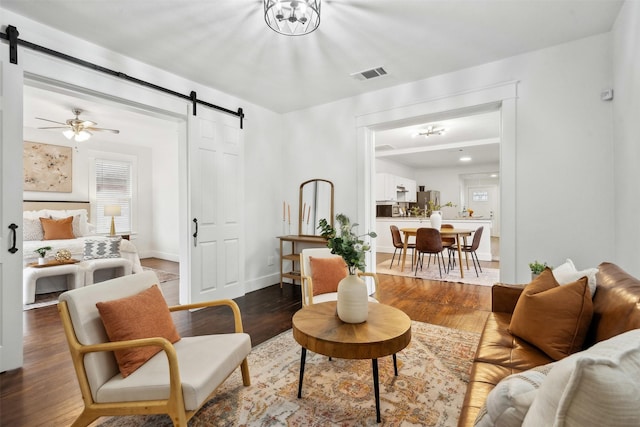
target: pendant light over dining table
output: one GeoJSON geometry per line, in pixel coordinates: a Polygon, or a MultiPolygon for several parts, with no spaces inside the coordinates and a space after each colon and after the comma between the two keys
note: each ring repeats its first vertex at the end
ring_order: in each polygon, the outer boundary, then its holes
{"type": "Polygon", "coordinates": [[[290,36],[296,36],[308,34],[317,29],[320,23],[320,8],[321,0],[264,0],[265,21],[269,27],[278,33],[290,36]]]}

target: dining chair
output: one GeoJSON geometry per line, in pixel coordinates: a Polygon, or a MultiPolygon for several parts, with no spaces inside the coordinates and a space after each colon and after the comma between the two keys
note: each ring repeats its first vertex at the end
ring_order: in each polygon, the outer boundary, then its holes
{"type": "MultiPolygon", "coordinates": [[[[446,249],[456,244],[456,238],[454,237],[443,237],[442,240],[443,247],[446,249]]],[[[442,224],[440,229],[454,229],[454,226],[451,224],[442,224]]]]}
{"type": "MultiPolygon", "coordinates": [[[[340,280],[348,275],[348,269],[341,256],[331,253],[331,248],[310,248],[304,249],[300,252],[300,262],[302,305],[305,306],[317,303],[337,300],[337,288],[340,280]]],[[[358,272],[358,276],[366,278],[369,277],[374,283],[374,289],[378,288],[378,278],[375,273],[367,272],[358,272]]],[[[369,295],[369,301],[374,302],[379,302],[374,298],[369,295]]]]}
{"type": "MultiPolygon", "coordinates": [[[[476,252],[479,246],[483,231],[484,226],[480,226],[475,230],[472,241],[471,245],[461,245],[460,248],[461,252],[470,253],[476,274],[479,278],[478,269],[482,272],[481,266],[476,252]]],[[[455,252],[457,252],[457,245],[454,245],[448,248],[449,254],[449,264],[455,266],[455,252]]],[[[468,268],[468,258],[467,260],[467,270],[468,268]]]]}
{"type": "Polygon", "coordinates": [[[422,272],[424,260],[424,254],[429,254],[428,264],[427,269],[430,264],[431,255],[435,255],[438,262],[440,277],[442,279],[442,267],[445,267],[445,273],[447,272],[446,265],[444,261],[443,252],[444,248],[442,244],[442,238],[439,230],[432,228],[426,228],[425,227],[417,229],[416,240],[416,250],[418,258],[416,262],[415,274],[417,277],[418,264],[422,272]]]}
{"type": "MultiPolygon", "coordinates": [[[[403,249],[404,249],[404,243],[401,236],[400,232],[397,226],[391,225],[390,227],[394,249],[394,251],[391,262],[390,267],[394,267],[393,266],[394,259],[398,250],[400,250],[400,254],[398,256],[398,265],[400,265],[400,261],[403,249]]],[[[407,242],[407,249],[411,249],[411,258],[412,262],[411,269],[413,270],[414,259],[415,255],[415,243],[411,243],[407,242]]]]}

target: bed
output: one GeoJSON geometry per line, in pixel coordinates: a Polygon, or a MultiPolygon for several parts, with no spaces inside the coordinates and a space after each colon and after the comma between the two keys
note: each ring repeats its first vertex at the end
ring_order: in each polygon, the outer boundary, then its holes
{"type": "MultiPolygon", "coordinates": [[[[95,234],[95,227],[89,222],[90,202],[72,202],[24,201],[23,206],[23,264],[25,268],[30,264],[37,263],[39,255],[35,250],[49,245],[52,249],[47,251],[46,260],[53,260],[57,252],[62,249],[70,250],[72,259],[83,260],[86,245],[102,241],[109,241],[109,236],[100,236],[95,234]],[[52,220],[63,220],[73,216],[71,223],[72,234],[62,236],[74,238],[49,239],[44,240],[45,234],[40,218],[44,218],[52,220]]],[[[141,272],[142,268],[137,250],[134,244],[128,240],[122,238],[115,247],[114,252],[108,255],[111,258],[121,257],[130,261],[133,273],[141,272]]],[[[39,278],[36,289],[36,293],[47,293],[66,289],[67,284],[63,277],[39,278]]],[[[105,280],[110,278],[114,275],[108,271],[103,271],[97,281],[105,280]]],[[[49,236],[57,237],[49,232],[49,236]]]]}

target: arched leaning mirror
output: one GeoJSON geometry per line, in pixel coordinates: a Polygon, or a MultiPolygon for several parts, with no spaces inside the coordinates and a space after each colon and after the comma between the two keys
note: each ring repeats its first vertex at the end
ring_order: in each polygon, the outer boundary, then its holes
{"type": "Polygon", "coordinates": [[[324,218],[333,226],[334,220],[334,188],[332,182],[324,179],[314,179],[301,183],[300,188],[299,213],[299,227],[298,234],[302,236],[320,236],[320,230],[318,229],[319,221],[324,218]]]}

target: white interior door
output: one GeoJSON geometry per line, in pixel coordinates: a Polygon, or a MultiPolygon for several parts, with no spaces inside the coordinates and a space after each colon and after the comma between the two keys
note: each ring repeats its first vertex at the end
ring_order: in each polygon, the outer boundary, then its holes
{"type": "Polygon", "coordinates": [[[198,105],[197,116],[189,115],[188,121],[189,181],[189,199],[191,230],[189,281],[189,302],[194,302],[224,298],[233,298],[244,295],[244,250],[242,201],[244,197],[243,163],[243,133],[239,127],[239,119],[198,105]]]}
{"type": "Polygon", "coordinates": [[[498,188],[494,185],[488,185],[486,186],[469,186],[467,196],[468,204],[468,208],[473,210],[473,217],[481,217],[484,219],[492,219],[491,236],[500,236],[499,225],[499,213],[498,188]]]}
{"type": "Polygon", "coordinates": [[[23,90],[23,70],[21,66],[9,62],[9,47],[3,44],[0,53],[0,159],[1,166],[0,183],[0,330],[0,373],[23,365],[22,288],[22,168],[23,132],[22,124],[23,110],[22,94],[23,90]],[[11,229],[12,224],[21,227],[11,229]],[[14,246],[17,251],[11,249],[14,246]]]}

